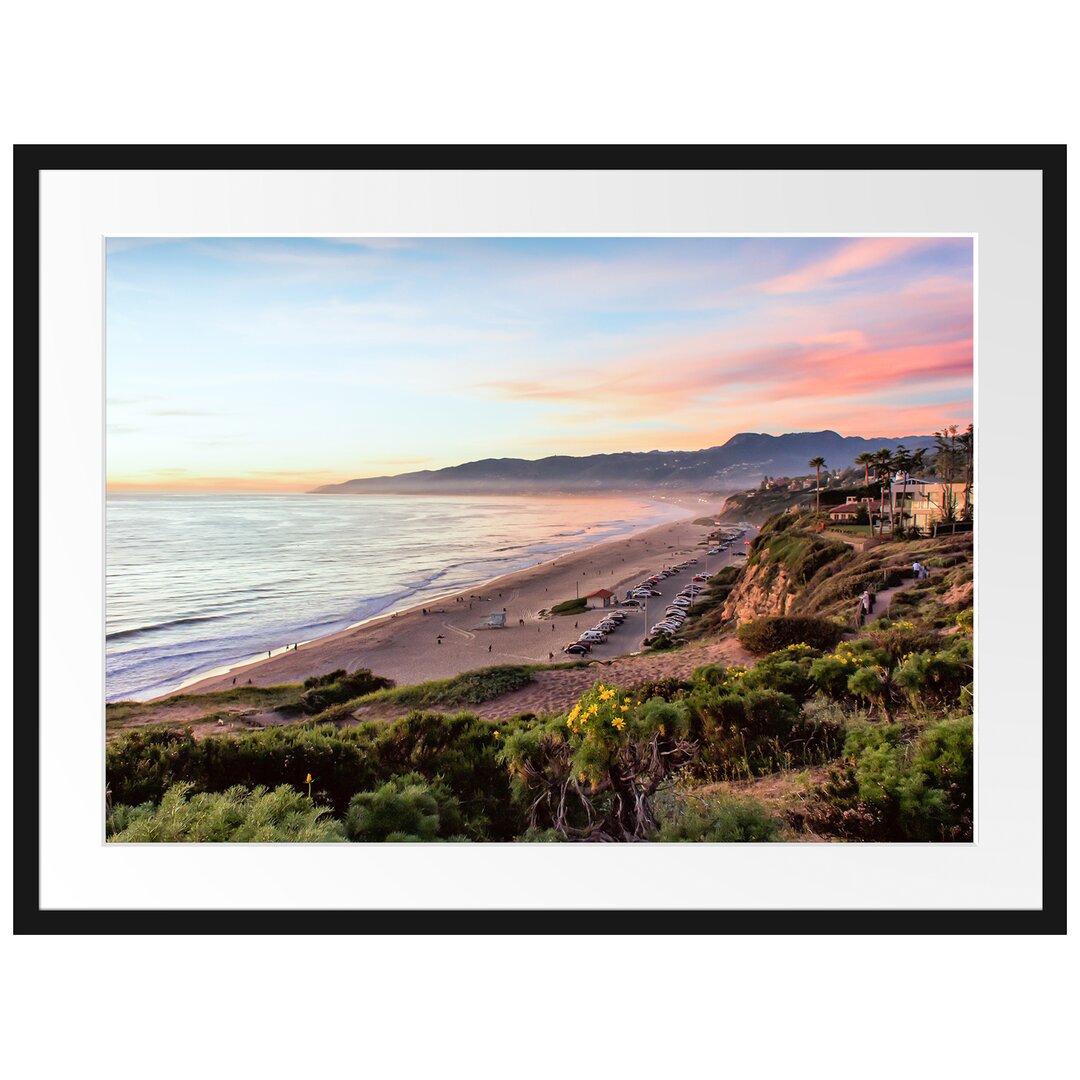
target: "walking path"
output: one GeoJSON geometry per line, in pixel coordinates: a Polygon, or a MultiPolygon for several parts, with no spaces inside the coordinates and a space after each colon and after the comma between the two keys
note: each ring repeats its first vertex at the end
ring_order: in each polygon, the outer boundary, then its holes
{"type": "MultiPolygon", "coordinates": [[[[864,626],[872,623],[883,617],[888,617],[892,598],[897,594],[906,590],[918,583],[918,579],[912,579],[901,584],[881,591],[875,594],[874,610],[865,617],[864,626]]],[[[927,581],[933,575],[934,571],[928,567],[927,581]]]]}

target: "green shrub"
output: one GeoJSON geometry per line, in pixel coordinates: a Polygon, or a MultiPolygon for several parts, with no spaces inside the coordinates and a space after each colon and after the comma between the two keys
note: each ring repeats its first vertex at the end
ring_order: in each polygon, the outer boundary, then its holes
{"type": "Polygon", "coordinates": [[[924,706],[948,707],[958,704],[964,687],[971,681],[972,667],[970,662],[950,652],[923,652],[908,656],[894,674],[895,682],[907,695],[913,703],[924,706]]]}
{"type": "Polygon", "coordinates": [[[844,746],[844,764],[833,769],[818,790],[816,804],[792,814],[793,825],[852,839],[895,841],[971,841],[973,837],[973,717],[945,718],[925,728],[911,742],[901,724],[867,725],[850,732],[844,746]]]}
{"type": "Polygon", "coordinates": [[[843,634],[843,627],[829,620],[806,616],[764,617],[738,626],[737,638],[743,646],[756,655],[771,653],[791,645],[804,643],[815,649],[829,650],[839,642],[843,634]]]}
{"type": "Polygon", "coordinates": [[[587,610],[587,600],[584,598],[575,598],[575,599],[564,601],[553,606],[550,610],[550,615],[566,615],[579,614],[587,610]]]}
{"type": "Polygon", "coordinates": [[[394,685],[392,680],[374,675],[369,669],[359,669],[349,674],[342,669],[325,676],[309,678],[304,684],[305,689],[300,698],[301,708],[310,715],[320,713],[331,706],[347,702],[375,691],[389,688],[394,685]]]}
{"type": "Polygon", "coordinates": [[[779,835],[780,823],[760,802],[751,798],[726,797],[710,800],[700,807],[683,802],[674,815],[666,820],[661,819],[661,825],[655,839],[661,842],[706,842],[719,843],[775,841],[779,835]]]}
{"type": "Polygon", "coordinates": [[[869,641],[874,648],[886,654],[889,668],[895,667],[908,654],[935,648],[938,640],[935,636],[921,632],[909,624],[901,622],[891,622],[887,628],[871,630],[865,634],[865,640],[869,641]]]}
{"type": "Polygon", "coordinates": [[[700,775],[724,779],[751,778],[794,766],[820,763],[837,755],[842,739],[842,728],[831,720],[803,717],[798,703],[791,695],[775,690],[745,686],[748,675],[732,668],[725,682],[717,687],[699,683],[688,699],[701,749],[691,770],[700,775]]]}
{"type": "Polygon", "coordinates": [[[533,680],[533,668],[526,665],[499,665],[464,673],[448,679],[431,681],[377,692],[369,695],[366,703],[391,702],[413,708],[447,707],[458,708],[480,704],[524,687],[533,680]]]}
{"type": "Polygon", "coordinates": [[[374,790],[393,776],[417,771],[430,782],[440,778],[460,802],[464,832],[472,838],[511,839],[522,826],[520,811],[511,800],[510,777],[497,760],[499,745],[489,725],[467,714],[448,717],[437,714],[415,712],[393,724],[369,723],[341,729],[313,722],[268,728],[239,735],[194,739],[191,734],[155,729],[136,730],[111,741],[106,748],[106,775],[114,803],[133,806],[149,801],[158,802],[172,784],[183,781],[193,785],[195,791],[224,791],[233,785],[275,787],[285,782],[300,789],[310,772],[316,799],[343,816],[354,793],[374,790]]]}
{"type": "Polygon", "coordinates": [[[748,689],[769,689],[788,694],[801,706],[816,688],[810,673],[813,661],[820,655],[820,651],[804,646],[791,646],[786,649],[769,654],[747,672],[742,685],[748,689]]]}
{"type": "Polygon", "coordinates": [[[374,791],[355,794],[350,801],[345,820],[345,834],[349,840],[357,842],[387,841],[391,839],[431,841],[455,835],[461,827],[461,816],[457,801],[441,783],[429,783],[421,775],[413,773],[394,777],[374,791]]]}
{"type": "Polygon", "coordinates": [[[633,690],[636,701],[645,702],[657,697],[667,702],[676,700],[684,696],[691,686],[691,682],[675,677],[667,677],[658,679],[653,679],[638,685],[633,690]]]}
{"type": "Polygon", "coordinates": [[[343,840],[341,825],[330,817],[329,808],[316,806],[311,800],[286,785],[281,785],[272,791],[260,786],[250,791],[237,786],[220,793],[192,793],[192,785],[181,783],[168,788],[157,808],[140,807],[137,812],[124,814],[119,808],[111,815],[112,825],[106,824],[112,842],[321,842],[343,840]],[[116,827],[126,818],[124,828],[116,827]]]}

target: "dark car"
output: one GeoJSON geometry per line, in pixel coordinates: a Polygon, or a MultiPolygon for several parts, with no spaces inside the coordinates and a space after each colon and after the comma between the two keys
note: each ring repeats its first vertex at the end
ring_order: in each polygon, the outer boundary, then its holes
{"type": "Polygon", "coordinates": [[[563,651],[567,654],[580,656],[588,654],[591,650],[591,646],[585,643],[575,642],[565,647],[563,651]]]}

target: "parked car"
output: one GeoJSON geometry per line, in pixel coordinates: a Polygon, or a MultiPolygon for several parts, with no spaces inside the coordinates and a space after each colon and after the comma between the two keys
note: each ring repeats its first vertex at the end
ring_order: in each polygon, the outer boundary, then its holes
{"type": "Polygon", "coordinates": [[[586,655],[591,651],[591,647],[588,643],[580,642],[575,642],[566,646],[563,650],[564,653],[575,656],[581,656],[586,655]]]}
{"type": "Polygon", "coordinates": [[[587,630],[580,635],[578,640],[580,643],[597,644],[603,643],[606,639],[606,635],[600,631],[592,630],[587,630]]]}

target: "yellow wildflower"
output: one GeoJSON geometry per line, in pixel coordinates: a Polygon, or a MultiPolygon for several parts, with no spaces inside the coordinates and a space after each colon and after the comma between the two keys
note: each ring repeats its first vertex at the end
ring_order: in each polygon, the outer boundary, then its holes
{"type": "Polygon", "coordinates": [[[498,730],[497,729],[493,731],[493,736],[496,740],[500,738],[500,734],[498,730]]]}

